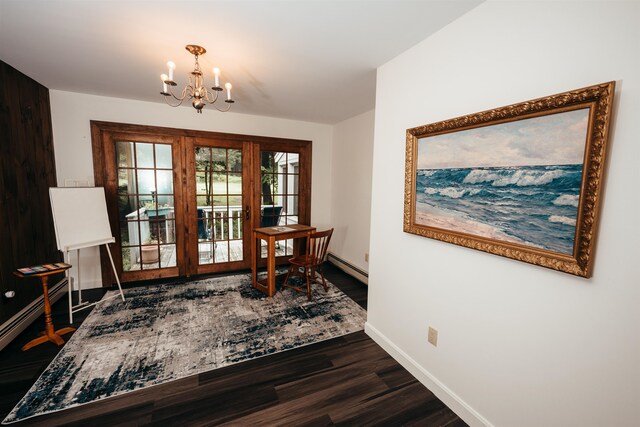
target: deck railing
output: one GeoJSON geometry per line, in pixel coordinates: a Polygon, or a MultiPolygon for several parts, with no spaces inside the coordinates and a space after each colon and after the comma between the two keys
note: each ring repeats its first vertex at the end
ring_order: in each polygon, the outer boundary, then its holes
{"type": "MultiPolygon", "coordinates": [[[[227,234],[229,240],[239,239],[242,238],[242,225],[243,217],[242,206],[217,206],[213,208],[212,218],[213,222],[212,227],[212,240],[227,240],[227,234]],[[225,233],[226,228],[227,233],[225,233]]],[[[211,207],[205,207],[204,210],[211,212],[211,207]]]]}
{"type": "MultiPolygon", "coordinates": [[[[204,212],[204,218],[197,218],[205,222],[204,227],[206,231],[210,230],[210,235],[206,240],[220,241],[218,240],[234,240],[242,238],[243,210],[242,206],[198,206],[196,210],[204,212]]],[[[125,216],[128,220],[129,236],[129,245],[134,246],[141,243],[143,244],[150,238],[151,234],[149,223],[150,215],[158,219],[160,211],[165,211],[161,214],[165,219],[174,218],[174,207],[161,208],[157,211],[143,207],[125,216]],[[138,234],[138,221],[142,220],[139,225],[140,234],[138,234]],[[150,211],[154,214],[149,215],[150,211]]],[[[297,217],[292,216],[288,216],[288,223],[297,222],[297,217]]],[[[172,233],[175,231],[167,229],[166,233],[172,233]]]]}

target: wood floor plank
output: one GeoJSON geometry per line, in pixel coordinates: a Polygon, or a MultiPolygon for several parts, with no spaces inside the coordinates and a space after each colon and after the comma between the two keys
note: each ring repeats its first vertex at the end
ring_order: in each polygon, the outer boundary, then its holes
{"type": "Polygon", "coordinates": [[[218,424],[227,420],[275,406],[279,402],[272,386],[265,385],[238,388],[213,394],[209,393],[203,393],[198,387],[189,393],[198,396],[196,400],[191,400],[186,404],[180,399],[175,400],[173,404],[166,404],[162,402],[156,402],[156,407],[153,413],[153,424],[172,425],[193,425],[218,424]]]}
{"type": "Polygon", "coordinates": [[[275,422],[279,425],[296,425],[324,415],[337,408],[345,406],[349,407],[361,405],[373,396],[388,389],[375,374],[371,373],[330,387],[320,388],[314,392],[280,404],[234,420],[227,425],[270,426],[275,422]]]}
{"type": "Polygon", "coordinates": [[[389,388],[395,388],[417,381],[408,371],[398,364],[396,363],[387,367],[377,370],[376,372],[389,388]]]}
{"type": "Polygon", "coordinates": [[[326,413],[320,416],[307,421],[302,422],[296,425],[296,427],[321,427],[334,426],[334,424],[330,417],[326,413]]]}
{"type": "Polygon", "coordinates": [[[331,361],[326,355],[322,354],[323,348],[307,348],[305,352],[299,352],[288,354],[282,352],[280,357],[276,358],[267,357],[245,362],[227,367],[204,373],[200,375],[200,384],[214,383],[220,389],[241,387],[245,385],[254,384],[258,381],[269,382],[276,384],[285,383],[297,378],[304,377],[309,373],[327,369],[332,367],[331,361]]]}
{"type": "Polygon", "coordinates": [[[421,416],[416,415],[409,420],[406,420],[403,424],[404,427],[437,426],[444,427],[465,427],[468,425],[457,416],[448,407],[444,406],[441,409],[424,414],[421,416]]]}
{"type": "Polygon", "coordinates": [[[441,408],[445,406],[433,394],[417,382],[395,389],[388,389],[374,396],[356,407],[340,406],[328,413],[336,425],[401,425],[414,418],[423,416],[441,408]],[[393,408],[393,412],[388,412],[384,408],[393,408]]]}
{"type": "MultiPolygon", "coordinates": [[[[333,368],[307,377],[298,379],[276,387],[279,399],[283,402],[289,401],[308,394],[322,388],[329,388],[371,373],[375,373],[377,367],[381,366],[381,360],[385,361],[386,365],[390,365],[396,362],[387,355],[383,357],[379,354],[375,354],[363,352],[359,352],[361,357],[358,363],[343,364],[333,363],[333,368]]],[[[352,349],[356,352],[360,351],[357,349],[352,349]]]]}
{"type": "Polygon", "coordinates": [[[80,417],[74,422],[70,422],[66,419],[61,420],[61,425],[72,427],[110,427],[116,425],[120,427],[138,426],[152,422],[153,405],[150,402],[138,405],[132,405],[127,408],[127,418],[122,417],[122,410],[114,410],[92,417],[87,415],[80,417]]]}
{"type": "Polygon", "coordinates": [[[351,365],[364,363],[372,369],[382,369],[394,363],[394,360],[362,331],[351,334],[350,335],[360,336],[365,338],[364,340],[356,341],[345,347],[340,349],[338,348],[327,351],[327,355],[330,357],[333,364],[336,368],[351,365]],[[347,347],[350,351],[344,351],[347,347]]]}

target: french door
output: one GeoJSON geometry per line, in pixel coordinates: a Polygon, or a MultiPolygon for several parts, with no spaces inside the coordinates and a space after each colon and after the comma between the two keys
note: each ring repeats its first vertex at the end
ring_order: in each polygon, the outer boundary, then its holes
{"type": "Polygon", "coordinates": [[[251,234],[244,231],[251,226],[251,143],[240,141],[209,138],[188,138],[186,146],[187,168],[187,197],[186,201],[188,224],[188,261],[190,274],[196,274],[243,269],[250,267],[250,253],[249,238],[251,234]]]}
{"type": "MultiPolygon", "coordinates": [[[[309,219],[311,172],[308,155],[303,145],[298,147],[287,144],[263,142],[254,154],[254,163],[260,165],[255,174],[259,177],[259,184],[254,192],[254,206],[260,206],[260,221],[254,226],[283,226],[291,224],[309,224],[309,219]]],[[[285,261],[295,253],[294,240],[287,240],[282,242],[278,242],[276,248],[276,259],[285,261]]],[[[267,256],[266,245],[261,244],[259,265],[267,256]]]]}
{"type": "MultiPolygon", "coordinates": [[[[303,141],[98,122],[92,122],[92,137],[96,186],[105,186],[110,222],[117,244],[113,251],[114,259],[121,281],[125,282],[247,269],[250,265],[251,229],[255,227],[297,223],[310,224],[311,142],[303,141]]],[[[103,282],[107,287],[115,281],[107,257],[101,254],[103,282]]],[[[282,242],[277,251],[279,261],[285,261],[294,251],[292,242],[282,242]]]]}

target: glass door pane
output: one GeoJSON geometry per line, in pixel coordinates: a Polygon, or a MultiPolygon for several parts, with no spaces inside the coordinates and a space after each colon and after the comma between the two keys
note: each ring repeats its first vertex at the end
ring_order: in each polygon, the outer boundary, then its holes
{"type": "Polygon", "coordinates": [[[122,271],[126,272],[176,267],[175,206],[175,197],[173,183],[173,173],[172,148],[171,144],[128,141],[117,141],[116,146],[118,206],[120,229],[120,241],[122,257],[122,271]]]}
{"type": "Polygon", "coordinates": [[[193,190],[189,196],[196,208],[190,211],[190,221],[193,232],[190,245],[196,245],[196,249],[189,252],[196,255],[192,262],[196,267],[194,273],[198,274],[229,269],[230,265],[238,269],[249,262],[244,230],[245,212],[248,203],[245,203],[245,182],[243,162],[246,160],[242,144],[226,144],[211,140],[197,140],[189,150],[193,158],[193,190]]]}
{"type": "MultiPolygon", "coordinates": [[[[296,152],[272,151],[260,151],[261,169],[261,216],[260,227],[283,226],[299,223],[299,185],[300,179],[299,170],[299,159],[300,155],[296,152]]],[[[279,241],[276,247],[276,256],[293,256],[293,240],[279,241]]],[[[261,258],[266,258],[266,244],[262,243],[261,258]]]]}

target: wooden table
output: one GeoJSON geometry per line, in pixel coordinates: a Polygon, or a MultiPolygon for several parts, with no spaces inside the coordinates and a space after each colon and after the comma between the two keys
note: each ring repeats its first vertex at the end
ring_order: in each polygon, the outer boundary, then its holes
{"type": "Polygon", "coordinates": [[[293,224],[284,226],[268,227],[257,228],[253,230],[253,236],[251,249],[252,265],[252,279],[253,287],[272,297],[276,293],[275,280],[275,247],[276,241],[290,239],[297,239],[309,236],[311,232],[315,231],[315,227],[299,224],[293,224]],[[260,257],[259,249],[261,239],[267,241],[268,250],[267,257],[267,279],[257,280],[257,275],[258,261],[260,257]]]}
{"type": "Polygon", "coordinates": [[[22,278],[31,277],[39,277],[43,288],[44,302],[45,329],[41,336],[32,340],[21,348],[23,352],[31,348],[46,342],[51,341],[59,346],[64,344],[64,341],[61,336],[62,335],[75,331],[76,328],[68,327],[55,331],[51,316],[51,308],[48,291],[48,279],[50,275],[61,273],[72,267],[70,266],[54,270],[50,270],[38,273],[24,274],[18,271],[14,271],[14,275],[22,278]]]}

